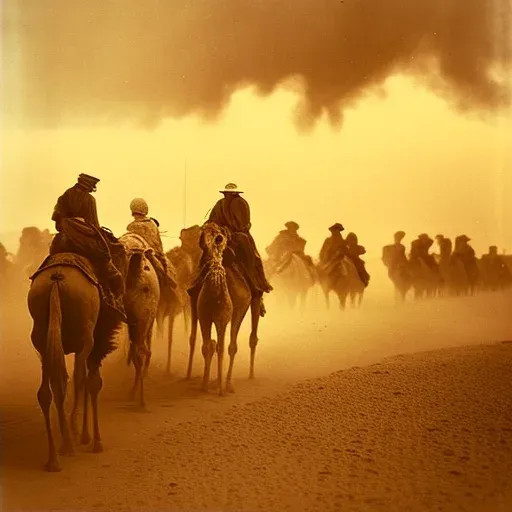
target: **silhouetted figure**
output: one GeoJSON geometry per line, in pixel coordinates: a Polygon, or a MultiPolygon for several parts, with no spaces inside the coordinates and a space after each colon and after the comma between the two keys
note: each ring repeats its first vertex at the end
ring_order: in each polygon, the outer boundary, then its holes
{"type": "Polygon", "coordinates": [[[298,232],[299,226],[296,222],[290,221],[285,224],[286,230],[282,230],[273,241],[266,249],[271,265],[275,270],[278,273],[290,263],[292,254],[298,255],[304,262],[312,274],[315,275],[315,271],[314,264],[310,256],[305,255],[305,250],[306,240],[299,236],[298,232]]]}
{"type": "Polygon", "coordinates": [[[30,275],[34,272],[46,257],[49,251],[49,247],[45,244],[45,239],[42,232],[36,227],[25,227],[22,231],[19,241],[19,247],[16,255],[15,264],[23,274],[30,275]]]}
{"type": "Polygon", "coordinates": [[[345,240],[346,242],[346,254],[353,262],[358,272],[359,276],[366,287],[369,285],[370,276],[365,267],[365,263],[360,257],[366,253],[365,248],[361,245],[358,244],[358,238],[356,234],[351,232],[347,236],[345,240]]]}
{"type": "Polygon", "coordinates": [[[1,289],[5,290],[10,284],[11,279],[13,275],[14,265],[8,258],[8,253],[4,245],[0,243],[0,281],[1,289]]]}
{"type": "Polygon", "coordinates": [[[428,252],[435,241],[426,234],[420,234],[416,240],[411,243],[410,260],[413,262],[419,259],[423,261],[429,268],[438,273],[438,266],[433,255],[428,252]]]}
{"type": "Polygon", "coordinates": [[[452,243],[450,239],[445,237],[441,234],[439,234],[435,237],[439,248],[440,262],[444,262],[449,261],[452,251],[452,243]]]}
{"type": "Polygon", "coordinates": [[[341,234],[344,230],[343,224],[336,223],[328,228],[332,235],[326,239],[323,244],[319,256],[319,263],[321,268],[329,275],[333,268],[333,263],[346,256],[346,243],[341,234]]]}
{"type": "Polygon", "coordinates": [[[394,235],[394,243],[390,245],[384,246],[382,253],[382,260],[384,264],[388,269],[390,276],[393,275],[396,269],[397,268],[402,265],[407,264],[406,249],[402,242],[402,241],[405,236],[405,231],[397,231],[394,235]]]}
{"type": "Polygon", "coordinates": [[[499,255],[497,246],[489,246],[489,252],[481,257],[481,264],[484,277],[484,283],[485,288],[493,290],[502,289],[511,285],[512,281],[512,275],[503,257],[499,255]]]}
{"type": "Polygon", "coordinates": [[[460,260],[464,265],[469,280],[471,291],[473,291],[479,278],[479,272],[476,255],[474,250],[468,243],[471,239],[465,235],[461,235],[455,238],[455,247],[452,256],[452,258],[460,260]]]}
{"type": "MultiPolygon", "coordinates": [[[[242,193],[235,184],[230,183],[220,192],[225,196],[216,203],[211,212],[208,221],[228,229],[230,235],[228,245],[234,259],[241,269],[250,287],[253,298],[261,298],[261,315],[264,316],[265,312],[262,298],[264,293],[269,293],[273,289],[266,279],[261,258],[256,247],[255,241],[250,233],[251,223],[249,203],[241,197],[242,193]]],[[[207,257],[207,252],[202,245],[203,252],[200,267],[204,270],[207,257]]],[[[198,283],[196,282],[190,291],[193,291],[198,283]]],[[[201,281],[203,272],[201,272],[198,279],[201,281]]],[[[226,260],[226,253],[223,258],[226,260]]]]}
{"type": "Polygon", "coordinates": [[[103,285],[115,295],[118,306],[122,305],[122,298],[124,290],[124,280],[122,275],[112,262],[109,243],[118,241],[109,231],[100,226],[97,214],[96,202],[91,193],[95,191],[99,179],[85,174],[80,174],[77,183],[66,191],[59,197],[52,216],[58,233],[54,238],[50,250],[50,254],[66,252],[74,252],[89,259],[96,269],[98,278],[103,285]]]}
{"type": "Polygon", "coordinates": [[[148,257],[155,269],[159,278],[160,284],[164,290],[167,285],[172,289],[176,289],[176,284],[170,272],[168,261],[164,253],[159,230],[159,224],[157,220],[148,216],[149,209],[146,201],[141,198],[134,198],[130,204],[130,209],[134,219],[127,227],[128,232],[136,233],[143,238],[154,251],[154,255],[149,255],[148,257]]]}

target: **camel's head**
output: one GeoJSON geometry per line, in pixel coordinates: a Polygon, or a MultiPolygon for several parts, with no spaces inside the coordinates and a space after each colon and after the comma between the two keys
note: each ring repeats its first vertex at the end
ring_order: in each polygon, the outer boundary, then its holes
{"type": "Polygon", "coordinates": [[[209,222],[203,225],[201,234],[202,244],[210,257],[214,260],[219,262],[222,261],[222,255],[227,246],[229,238],[229,231],[224,227],[219,226],[214,223],[209,222]]]}

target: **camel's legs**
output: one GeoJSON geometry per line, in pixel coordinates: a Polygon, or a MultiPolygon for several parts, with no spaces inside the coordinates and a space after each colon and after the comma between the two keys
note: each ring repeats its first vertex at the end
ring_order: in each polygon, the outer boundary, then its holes
{"type": "Polygon", "coordinates": [[[197,309],[197,299],[191,299],[191,331],[189,341],[189,359],[187,373],[186,378],[190,380],[192,371],[194,354],[197,335],[197,326],[198,322],[197,309]]]}
{"type": "Polygon", "coordinates": [[[102,452],[103,450],[100,434],[98,412],[98,396],[102,388],[103,383],[100,372],[99,365],[88,361],[88,366],[87,385],[89,393],[91,397],[93,420],[93,452],[98,453],[102,452]]]}
{"type": "Polygon", "coordinates": [[[171,359],[173,340],[173,336],[174,326],[176,315],[175,309],[176,308],[172,307],[168,319],[168,345],[167,364],[166,369],[167,373],[171,373],[171,359]]]}
{"type": "Polygon", "coordinates": [[[305,313],[306,309],[307,291],[305,291],[301,293],[300,298],[300,309],[301,313],[305,313]]]}
{"type": "MultiPolygon", "coordinates": [[[[153,329],[149,327],[148,332],[146,339],[146,351],[143,372],[143,377],[147,377],[149,369],[152,353],[152,343],[153,329]]],[[[151,326],[154,325],[152,321],[151,326]]]]}
{"type": "Polygon", "coordinates": [[[225,336],[227,325],[223,323],[216,326],[217,336],[217,343],[216,347],[217,355],[217,379],[219,390],[219,396],[225,396],[225,391],[223,383],[223,362],[224,358],[225,336]]]}
{"type": "Polygon", "coordinates": [[[71,435],[67,418],[64,405],[67,391],[67,375],[64,380],[62,377],[50,378],[51,387],[54,397],[58,415],[59,425],[63,443],[59,452],[63,455],[69,455],[74,453],[74,450],[71,435]]]}
{"type": "Polygon", "coordinates": [[[84,403],[83,404],[83,419],[81,441],[81,445],[88,445],[90,442],[89,426],[88,422],[89,406],[88,401],[89,403],[89,392],[86,380],[87,380],[86,368],[84,369],[85,373],[84,374],[84,381],[82,386],[84,403]]]}
{"type": "Polygon", "coordinates": [[[75,358],[73,378],[74,401],[72,411],[70,417],[70,423],[72,434],[78,434],[77,419],[78,408],[80,401],[80,396],[86,386],[86,364],[88,353],[86,355],[83,351],[76,355],[75,358]]]}
{"type": "Polygon", "coordinates": [[[188,299],[183,306],[182,313],[183,311],[184,324],[185,334],[188,335],[190,330],[191,315],[190,306],[190,302],[188,299]]]}
{"type": "Polygon", "coordinates": [[[323,289],[325,299],[326,309],[329,310],[330,310],[330,303],[329,296],[330,292],[328,289],[324,288],[323,289]]]}
{"type": "Polygon", "coordinates": [[[343,292],[338,292],[337,294],[338,296],[340,309],[343,311],[345,311],[346,307],[347,294],[343,292]]]}
{"type": "Polygon", "coordinates": [[[52,399],[52,393],[50,387],[50,381],[47,369],[43,363],[42,378],[42,382],[37,394],[38,401],[44,416],[47,433],[49,449],[49,454],[48,461],[45,467],[47,471],[55,472],[60,471],[60,467],[51,426],[50,410],[52,399]]]}
{"type": "Polygon", "coordinates": [[[132,354],[132,360],[135,370],[135,377],[133,385],[130,391],[129,399],[133,401],[135,398],[136,393],[139,388],[140,382],[142,375],[143,357],[141,348],[139,343],[135,340],[131,340],[132,348],[131,346],[132,354]]]}
{"type": "Polygon", "coordinates": [[[212,359],[216,349],[215,347],[216,343],[211,337],[212,326],[212,322],[209,320],[200,323],[201,330],[203,342],[202,345],[202,352],[204,359],[204,371],[202,387],[203,391],[207,392],[208,390],[210,376],[211,364],[212,359]]]}
{"type": "Polygon", "coordinates": [[[255,355],[256,349],[258,342],[258,327],[260,318],[261,296],[256,297],[252,298],[251,305],[251,330],[249,343],[250,347],[250,364],[249,379],[254,379],[254,373],[255,355]]]}
{"type": "Polygon", "coordinates": [[[232,382],[232,373],[234,364],[234,360],[238,350],[237,339],[240,327],[247,312],[248,305],[243,308],[236,308],[233,310],[233,314],[231,322],[230,335],[230,343],[228,349],[228,353],[230,358],[226,381],[226,390],[231,393],[234,393],[234,388],[232,382]]]}

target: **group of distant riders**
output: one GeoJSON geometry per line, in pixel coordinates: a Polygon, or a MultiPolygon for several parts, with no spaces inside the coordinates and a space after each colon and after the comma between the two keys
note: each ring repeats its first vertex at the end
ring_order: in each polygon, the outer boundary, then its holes
{"type": "MultiPolygon", "coordinates": [[[[396,281],[398,275],[410,262],[413,266],[421,262],[431,270],[433,275],[438,276],[440,282],[443,282],[442,269],[450,268],[461,263],[470,284],[476,284],[480,277],[480,269],[474,249],[468,243],[472,240],[465,234],[456,237],[454,247],[450,239],[439,233],[435,238],[439,248],[439,255],[428,253],[435,241],[425,233],[419,235],[411,244],[409,259],[406,255],[406,249],[402,242],[405,235],[405,231],[399,231],[394,234],[394,243],[383,248],[382,261],[388,269],[388,274],[392,281],[396,281]]],[[[482,256],[481,263],[488,274],[493,276],[498,288],[508,286],[512,281],[510,270],[502,256],[498,254],[498,247],[493,245],[489,247],[489,252],[482,256]]]]}
{"type": "MultiPolygon", "coordinates": [[[[75,253],[88,259],[93,266],[100,284],[117,298],[117,304],[121,303],[124,290],[124,278],[112,261],[111,246],[118,241],[111,231],[101,225],[98,219],[95,199],[92,195],[100,179],[81,173],[76,183],[59,197],[52,216],[57,232],[50,245],[49,256],[65,252],[75,253]]],[[[212,208],[208,221],[228,229],[229,235],[229,249],[251,290],[253,296],[261,300],[261,315],[264,316],[263,294],[272,291],[264,270],[262,260],[250,231],[251,227],[250,207],[235,184],[229,183],[220,192],[224,195],[212,208]]],[[[150,258],[162,285],[173,289],[177,286],[175,274],[170,271],[168,259],[164,253],[157,220],[149,215],[148,205],[144,199],[136,198],[130,204],[133,220],[127,227],[128,232],[135,233],[145,240],[152,251],[150,258]]],[[[361,258],[366,252],[364,247],[359,245],[357,235],[352,232],[343,237],[344,226],[336,223],[329,228],[331,235],[324,242],[319,255],[319,266],[328,276],[340,259],[347,258],[352,261],[364,286],[368,286],[370,277],[361,258]]],[[[315,266],[311,257],[305,254],[306,241],[298,233],[299,225],[293,221],[285,224],[286,229],[281,231],[266,250],[268,254],[268,271],[270,275],[282,272],[290,262],[293,255],[300,257],[307,268],[314,272],[315,266]]],[[[440,259],[459,258],[464,264],[469,274],[476,272],[476,259],[474,251],[468,243],[470,239],[464,235],[457,237],[453,252],[450,240],[438,234],[437,239],[440,249],[440,259]]],[[[383,260],[391,275],[407,259],[405,247],[401,242],[405,235],[402,230],[395,234],[394,244],[384,247],[383,260]]],[[[188,292],[192,297],[196,292],[206,263],[207,253],[203,250],[200,256],[195,256],[203,247],[200,237],[186,245],[186,230],[182,230],[182,249],[190,251],[192,257],[198,265],[196,278],[190,285],[188,292]]],[[[421,259],[433,270],[439,265],[429,251],[434,241],[424,233],[411,243],[410,261],[421,259]]],[[[496,248],[492,247],[488,258],[497,258],[496,248]]]]}
{"type": "MultiPolygon", "coordinates": [[[[86,174],[80,174],[76,183],[65,191],[57,200],[52,217],[57,232],[50,245],[48,258],[41,264],[42,269],[54,255],[61,253],[73,253],[85,257],[92,264],[101,287],[115,297],[115,304],[121,304],[124,291],[124,278],[113,262],[111,246],[119,241],[110,231],[99,223],[95,198],[91,194],[96,191],[99,179],[86,174]]],[[[253,295],[261,300],[261,315],[264,316],[263,294],[272,291],[263,267],[263,262],[251,233],[251,218],[249,205],[236,185],[230,182],[221,192],[223,196],[212,209],[207,222],[213,222],[229,231],[229,251],[247,282],[253,295]]],[[[144,239],[152,250],[149,257],[162,285],[169,288],[177,288],[176,275],[172,272],[160,238],[159,223],[155,218],[149,216],[149,207],[144,199],[136,198],[131,201],[130,207],[133,220],[127,227],[128,233],[134,233],[144,239]]],[[[352,259],[363,282],[368,285],[369,276],[360,257],[366,250],[358,244],[357,236],[352,232],[344,239],[341,234],[344,229],[341,224],[337,223],[330,227],[331,236],[325,240],[320,255],[320,264],[328,272],[334,260],[345,256],[352,259]]],[[[312,259],[304,253],[306,241],[298,235],[299,225],[289,221],[268,248],[270,273],[279,272],[288,264],[291,255],[297,254],[310,270],[315,266],[312,259]]],[[[208,255],[199,236],[195,241],[196,247],[188,243],[192,258],[199,263],[195,278],[187,291],[192,296],[197,292],[208,255]],[[197,253],[197,243],[202,253],[198,260],[193,253],[197,253]]],[[[187,229],[182,231],[182,249],[187,249],[186,239],[187,229]]]]}

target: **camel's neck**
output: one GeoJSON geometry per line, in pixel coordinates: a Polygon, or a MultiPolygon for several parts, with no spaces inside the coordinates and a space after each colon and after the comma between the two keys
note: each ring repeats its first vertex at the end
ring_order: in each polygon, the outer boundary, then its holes
{"type": "Polygon", "coordinates": [[[217,257],[215,256],[208,260],[207,266],[208,268],[205,278],[204,285],[210,289],[215,290],[219,293],[227,292],[227,284],[226,271],[222,263],[222,257],[217,257]]]}

